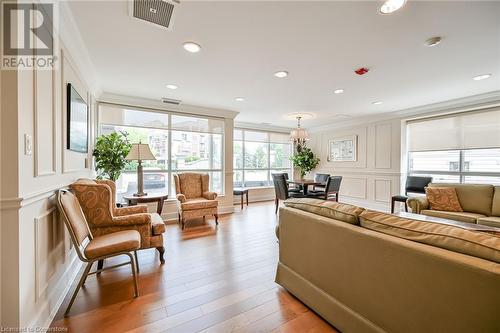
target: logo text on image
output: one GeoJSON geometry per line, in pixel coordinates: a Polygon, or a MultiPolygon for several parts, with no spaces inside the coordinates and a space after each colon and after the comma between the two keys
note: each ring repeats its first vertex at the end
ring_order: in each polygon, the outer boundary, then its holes
{"type": "Polygon", "coordinates": [[[2,58],[1,63],[2,69],[52,69],[55,61],[54,52],[54,7],[53,3],[22,3],[2,2],[2,27],[2,58]]]}

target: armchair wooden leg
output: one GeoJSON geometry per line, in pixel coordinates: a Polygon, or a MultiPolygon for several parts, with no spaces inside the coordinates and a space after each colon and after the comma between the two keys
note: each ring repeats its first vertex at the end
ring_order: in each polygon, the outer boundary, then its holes
{"type": "Polygon", "coordinates": [[[279,199],[277,198],[275,198],[275,214],[277,214],[278,210],[279,203],[279,199]]]}
{"type": "Polygon", "coordinates": [[[393,197],[391,200],[391,214],[395,213],[394,212],[394,207],[395,201],[393,197]]]}
{"type": "Polygon", "coordinates": [[[137,272],[139,272],[139,264],[137,251],[138,250],[134,251],[134,255],[136,264],[137,272]]]}
{"type": "Polygon", "coordinates": [[[214,214],[216,225],[218,225],[218,214],[214,214]]]}
{"type": "Polygon", "coordinates": [[[165,248],[162,246],[155,248],[158,250],[161,264],[164,264],[165,263],[164,256],[165,248]]]}
{"type": "Polygon", "coordinates": [[[89,262],[85,268],[77,286],[72,296],[69,304],[65,312],[64,316],[66,317],[68,314],[73,304],[78,292],[85,281],[88,274],[93,264],[93,262],[89,262]]]}

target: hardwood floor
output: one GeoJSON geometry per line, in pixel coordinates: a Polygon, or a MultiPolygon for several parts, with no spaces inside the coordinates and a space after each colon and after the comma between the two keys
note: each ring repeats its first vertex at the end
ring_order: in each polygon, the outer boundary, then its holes
{"type": "MultiPolygon", "coordinates": [[[[62,316],[71,295],[67,295],[53,323],[52,327],[65,327],[72,332],[203,332],[336,332],[334,328],[324,321],[299,301],[274,282],[274,278],[278,256],[278,246],[274,230],[277,220],[274,211],[274,202],[251,204],[242,211],[237,206],[234,214],[221,216],[217,231],[213,219],[207,219],[206,223],[193,221],[182,232],[177,225],[168,225],[165,239],[166,263],[160,266],[157,252],[152,249],[139,252],[139,298],[133,298],[133,286],[129,266],[103,272],[100,276],[91,275],[79,293],[68,318],[62,316]]],[[[111,265],[119,262],[120,258],[106,261],[105,265],[111,265]]],[[[73,284],[70,293],[75,289],[73,284]]]]}

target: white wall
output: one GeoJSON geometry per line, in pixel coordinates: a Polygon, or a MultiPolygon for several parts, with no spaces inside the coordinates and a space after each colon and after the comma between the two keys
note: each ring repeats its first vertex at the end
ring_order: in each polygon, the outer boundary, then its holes
{"type": "MultiPolygon", "coordinates": [[[[498,106],[500,102],[500,91],[453,100],[385,114],[358,119],[348,120],[343,123],[327,125],[309,130],[311,138],[309,145],[321,160],[319,165],[312,173],[326,173],[343,176],[340,192],[340,201],[382,211],[389,211],[391,195],[402,193],[406,176],[407,153],[406,148],[406,121],[410,119],[480,110],[498,106]],[[358,140],[357,162],[328,162],[328,140],[351,135],[356,135],[358,140]]],[[[403,207],[397,204],[396,210],[403,207]]]]}
{"type": "MultiPolygon", "coordinates": [[[[23,70],[2,72],[2,90],[1,155],[1,224],[0,240],[1,244],[1,327],[45,327],[49,324],[80,266],[66,231],[55,206],[55,196],[57,189],[65,187],[78,178],[91,176],[92,172],[87,161],[91,155],[72,152],[65,149],[66,125],[66,84],[70,81],[89,106],[90,122],[94,119],[94,91],[92,69],[84,57],[85,52],[78,46],[70,18],[63,13],[59,28],[68,38],[56,41],[57,66],[52,70],[23,70]],[[33,143],[32,154],[24,154],[24,135],[31,135],[33,143]]],[[[93,142],[93,128],[91,128],[89,142],[93,142]]]]}
{"type": "Polygon", "coordinates": [[[396,119],[387,121],[363,124],[352,127],[318,131],[312,131],[309,145],[313,151],[322,160],[313,173],[326,173],[343,176],[340,192],[340,201],[361,205],[365,207],[382,210],[388,210],[390,205],[390,199],[392,195],[399,192],[401,175],[400,167],[401,127],[401,121],[396,119]],[[327,160],[329,140],[353,135],[357,136],[357,162],[335,162],[327,160]]]}

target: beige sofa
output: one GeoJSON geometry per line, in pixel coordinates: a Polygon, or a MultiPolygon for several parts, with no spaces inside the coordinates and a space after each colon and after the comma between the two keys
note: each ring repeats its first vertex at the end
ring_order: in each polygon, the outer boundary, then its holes
{"type": "Polygon", "coordinates": [[[453,212],[439,211],[430,209],[429,204],[426,197],[413,197],[408,199],[407,203],[414,213],[454,220],[469,223],[474,223],[496,227],[500,227],[500,186],[468,184],[453,184],[431,183],[428,187],[455,187],[460,204],[465,212],[453,212]]]}
{"type": "MultiPolygon", "coordinates": [[[[345,332],[500,332],[500,236],[487,233],[472,232],[451,226],[405,219],[352,206],[310,199],[291,199],[285,202],[286,207],[280,209],[279,225],[276,231],[279,238],[279,260],[276,277],[276,281],[339,330],[345,332]],[[430,246],[434,242],[440,246],[430,246]],[[401,231],[400,237],[394,236],[401,231]]],[[[495,230],[482,225],[482,229],[495,230]]]]}

